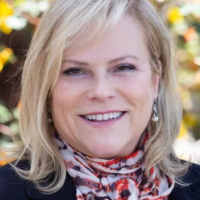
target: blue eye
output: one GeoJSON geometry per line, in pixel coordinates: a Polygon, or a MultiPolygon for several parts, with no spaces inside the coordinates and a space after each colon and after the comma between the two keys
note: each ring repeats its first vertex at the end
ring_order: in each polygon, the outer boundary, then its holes
{"type": "Polygon", "coordinates": [[[122,65],[118,67],[117,67],[116,71],[119,72],[120,72],[123,71],[121,72],[126,71],[132,71],[136,69],[136,67],[132,65],[122,65]]]}
{"type": "Polygon", "coordinates": [[[83,70],[82,70],[78,68],[71,68],[69,69],[68,69],[63,72],[65,75],[72,76],[76,76],[83,75],[84,74],[83,70]]]}

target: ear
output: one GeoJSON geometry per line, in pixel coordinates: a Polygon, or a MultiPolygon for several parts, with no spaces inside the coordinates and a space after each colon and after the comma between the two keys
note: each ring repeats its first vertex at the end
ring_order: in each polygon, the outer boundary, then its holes
{"type": "Polygon", "coordinates": [[[154,94],[154,98],[157,99],[158,95],[159,88],[159,84],[162,72],[162,63],[159,59],[157,62],[158,71],[157,69],[158,73],[154,74],[153,75],[153,84],[154,94]]]}

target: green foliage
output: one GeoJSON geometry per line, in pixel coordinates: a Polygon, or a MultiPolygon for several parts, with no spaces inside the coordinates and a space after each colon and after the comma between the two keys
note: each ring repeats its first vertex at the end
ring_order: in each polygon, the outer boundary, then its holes
{"type": "Polygon", "coordinates": [[[0,123],[5,123],[9,122],[12,118],[12,114],[11,113],[7,108],[0,104],[0,123]]]}

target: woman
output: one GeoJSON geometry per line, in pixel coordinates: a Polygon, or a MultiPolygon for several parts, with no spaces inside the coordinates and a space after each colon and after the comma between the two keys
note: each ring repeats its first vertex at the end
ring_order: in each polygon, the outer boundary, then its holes
{"type": "Polygon", "coordinates": [[[0,169],[0,189],[1,199],[36,199],[60,199],[85,199],[89,200],[98,199],[125,199],[134,200],[138,199],[173,200],[200,199],[200,166],[192,165],[187,173],[188,164],[178,160],[173,150],[173,144],[179,132],[181,117],[181,109],[175,70],[170,42],[166,29],[152,5],[146,0],[78,0],[74,1],[66,0],[57,0],[43,17],[34,37],[23,69],[20,116],[20,125],[22,144],[17,147],[14,155],[17,161],[0,169]]]}

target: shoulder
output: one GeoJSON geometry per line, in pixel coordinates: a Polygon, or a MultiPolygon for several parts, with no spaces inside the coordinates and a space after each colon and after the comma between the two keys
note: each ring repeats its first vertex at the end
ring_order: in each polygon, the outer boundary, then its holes
{"type": "MultiPolygon", "coordinates": [[[[20,178],[17,174],[13,168],[10,164],[8,164],[0,168],[0,189],[1,199],[3,200],[10,199],[8,200],[13,200],[17,199],[24,200],[26,199],[26,181],[20,178]]],[[[25,167],[26,165],[26,163],[21,163],[21,167],[25,167]]]]}
{"type": "MultiPolygon", "coordinates": [[[[41,199],[44,200],[69,200],[76,199],[76,192],[74,184],[72,178],[68,175],[62,188],[58,191],[54,193],[49,195],[47,194],[43,194],[36,188],[35,184],[29,181],[25,180],[18,175],[12,166],[12,165],[8,164],[0,168],[0,199],[3,200],[14,200],[18,199],[23,200],[30,200],[28,199],[35,200],[41,199]]],[[[30,165],[29,165],[28,161],[22,161],[16,166],[19,168],[24,170],[29,169],[30,165]]],[[[49,178],[51,179],[51,175],[49,178]]]]}
{"type": "Polygon", "coordinates": [[[199,200],[200,198],[200,165],[195,164],[191,164],[188,171],[186,175],[183,176],[180,180],[187,184],[185,186],[175,185],[175,187],[171,195],[170,196],[169,200],[175,200],[179,199],[184,200],[199,200]]]}

